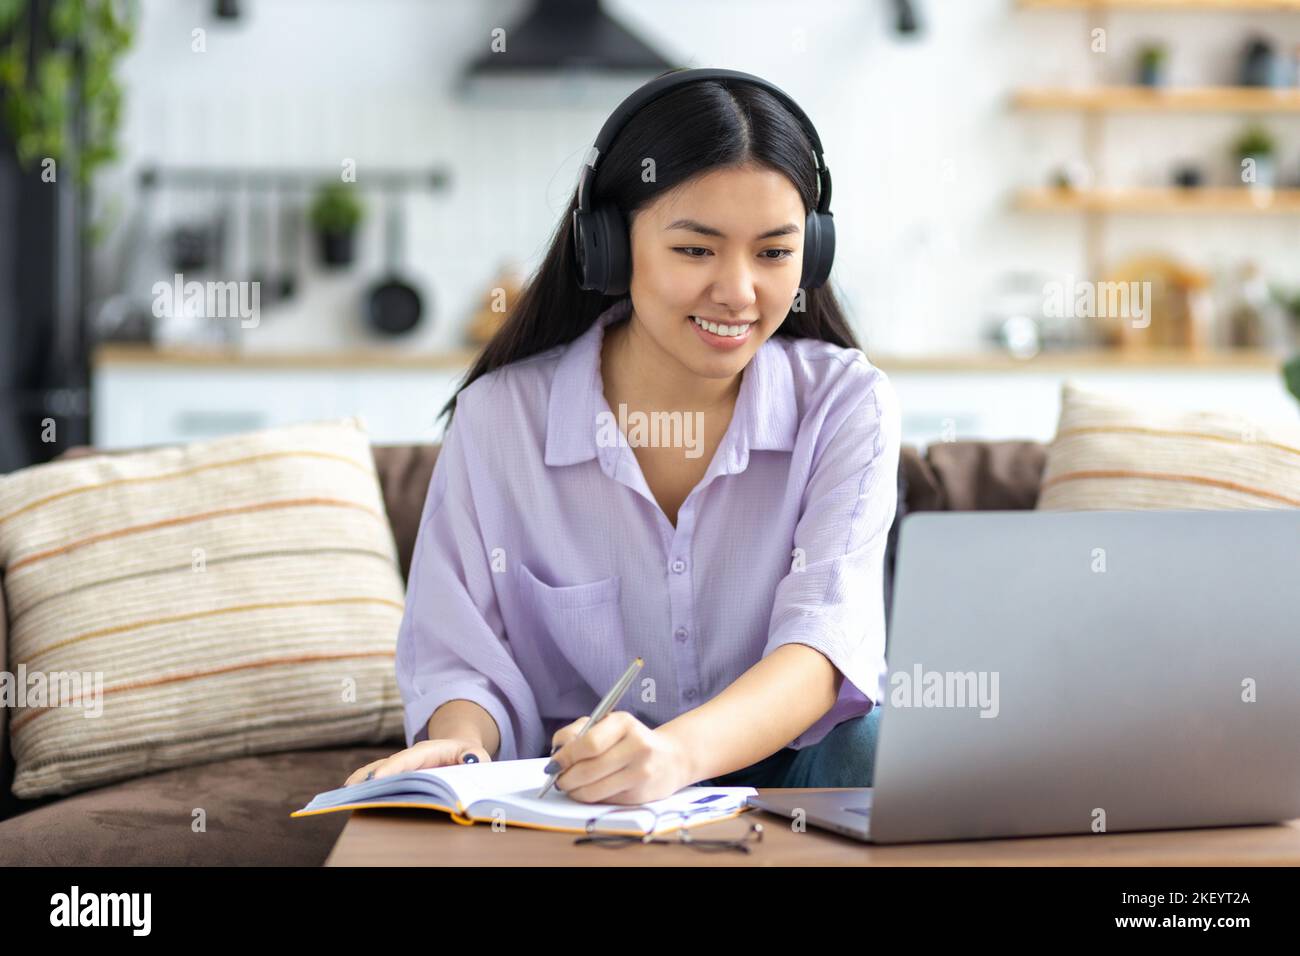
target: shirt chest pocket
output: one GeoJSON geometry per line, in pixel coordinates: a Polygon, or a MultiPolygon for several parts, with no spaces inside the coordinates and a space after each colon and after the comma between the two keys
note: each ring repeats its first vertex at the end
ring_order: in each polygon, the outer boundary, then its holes
{"type": "Polygon", "coordinates": [[[561,697],[579,688],[590,688],[598,697],[604,695],[625,671],[635,655],[628,656],[621,607],[621,579],[617,576],[574,585],[556,586],[544,582],[525,565],[519,563],[519,581],[521,604],[527,617],[525,626],[530,632],[529,651],[536,655],[536,665],[550,680],[555,693],[561,697]]]}

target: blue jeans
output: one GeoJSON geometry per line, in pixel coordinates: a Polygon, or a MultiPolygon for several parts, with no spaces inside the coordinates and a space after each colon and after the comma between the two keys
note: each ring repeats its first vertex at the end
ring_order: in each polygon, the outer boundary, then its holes
{"type": "Polygon", "coordinates": [[[849,719],[835,726],[817,744],[799,749],[787,747],[752,765],[697,784],[703,786],[738,786],[790,788],[811,787],[872,787],[874,762],[877,743],[880,709],[878,705],[869,714],[849,719]]]}

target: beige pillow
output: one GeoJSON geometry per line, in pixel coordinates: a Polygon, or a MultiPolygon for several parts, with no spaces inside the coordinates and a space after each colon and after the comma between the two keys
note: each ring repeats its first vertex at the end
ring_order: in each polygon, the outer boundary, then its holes
{"type": "Polygon", "coordinates": [[[16,766],[13,793],[22,799],[64,793],[165,769],[254,753],[403,739],[403,709],[394,674],[395,643],[404,603],[404,587],[366,432],[359,419],[278,428],[146,452],[75,459],[31,467],[0,478],[0,556],[9,611],[8,672],[0,693],[11,705],[10,735],[16,766]]]}
{"type": "Polygon", "coordinates": [[[1197,509],[1214,510],[1300,508],[1300,425],[1256,423],[1234,414],[1208,411],[1194,412],[1130,403],[1082,390],[1067,382],[1062,389],[1061,411],[1056,438],[1049,444],[1037,508],[1058,510],[1197,509]]]}

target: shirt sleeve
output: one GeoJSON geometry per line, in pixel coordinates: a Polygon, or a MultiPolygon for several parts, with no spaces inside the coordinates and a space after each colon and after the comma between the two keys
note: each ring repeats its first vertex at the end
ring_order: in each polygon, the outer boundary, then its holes
{"type": "Polygon", "coordinates": [[[816,744],[838,723],[870,712],[883,697],[886,673],[885,651],[884,554],[897,503],[897,477],[901,436],[900,415],[892,386],[885,375],[877,369],[867,392],[838,427],[816,463],[806,489],[804,510],[795,528],[791,570],[777,587],[764,657],[783,644],[798,643],[812,647],[827,657],[845,678],[832,708],[787,746],[797,749],[816,744]]]}
{"type": "Polygon", "coordinates": [[[404,702],[407,746],[427,738],[427,722],[440,705],[455,698],[479,703],[494,719],[501,737],[496,761],[540,755],[545,745],[536,700],[508,645],[475,502],[473,477],[487,478],[474,469],[472,441],[461,443],[463,435],[473,435],[472,425],[464,419],[468,410],[460,402],[442,441],[423,510],[409,572],[406,605],[398,635],[395,659],[397,684],[404,702]]]}

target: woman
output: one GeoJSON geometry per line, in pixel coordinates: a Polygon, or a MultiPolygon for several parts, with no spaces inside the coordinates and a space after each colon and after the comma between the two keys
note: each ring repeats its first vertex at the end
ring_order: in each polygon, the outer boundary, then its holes
{"type": "MultiPolygon", "coordinates": [[[[696,783],[759,786],[867,786],[871,782],[877,712],[884,685],[883,555],[897,500],[899,420],[892,387],[860,351],[830,288],[821,285],[834,246],[809,213],[820,209],[816,136],[763,81],[730,71],[688,71],[659,78],[628,99],[597,139],[599,175],[585,173],[540,268],[443,413],[451,415],[422,515],[397,650],[397,680],[406,705],[407,749],[358,769],[347,784],[423,767],[551,755],[559,789],[576,801],[642,804],[696,783]],[[594,206],[621,212],[628,261],[604,274],[574,247],[574,211],[594,206]],[[646,664],[616,710],[576,740],[588,713],[638,655],[646,664]]],[[[617,260],[617,250],[592,247],[590,234],[579,245],[617,260]]],[[[822,169],[821,194],[829,202],[829,172],[822,169]]]]}

